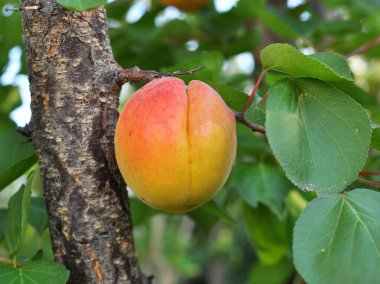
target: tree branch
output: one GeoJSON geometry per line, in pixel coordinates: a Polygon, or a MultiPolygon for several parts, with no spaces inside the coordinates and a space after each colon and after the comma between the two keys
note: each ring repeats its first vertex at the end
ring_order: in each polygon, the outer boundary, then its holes
{"type": "Polygon", "coordinates": [[[33,132],[32,128],[30,124],[26,124],[25,126],[21,127],[16,127],[15,131],[21,134],[26,137],[30,138],[31,137],[33,132]]]}
{"type": "Polygon", "coordinates": [[[190,70],[184,71],[164,72],[160,72],[153,70],[142,70],[138,67],[134,67],[129,69],[124,69],[119,72],[118,77],[118,83],[121,85],[127,82],[149,82],[155,79],[161,78],[164,77],[169,77],[181,75],[190,75],[204,68],[204,66],[200,66],[198,67],[190,70]]]}
{"type": "MultiPolygon", "coordinates": [[[[115,283],[138,284],[151,282],[150,278],[143,276],[137,262],[134,245],[130,210],[126,187],[116,163],[114,149],[114,132],[117,120],[118,94],[120,87],[115,76],[120,68],[114,60],[107,32],[107,23],[104,8],[80,13],[66,10],[54,0],[39,0],[40,9],[22,11],[25,50],[30,83],[32,116],[31,123],[33,131],[31,137],[37,153],[46,202],[53,248],[56,261],[63,263],[70,272],[69,283],[115,283]]],[[[36,5],[36,0],[22,0],[22,7],[36,5]]]]}

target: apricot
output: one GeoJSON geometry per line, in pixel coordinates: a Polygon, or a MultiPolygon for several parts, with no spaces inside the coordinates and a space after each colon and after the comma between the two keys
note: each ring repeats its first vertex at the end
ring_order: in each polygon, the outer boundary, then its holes
{"type": "Polygon", "coordinates": [[[192,12],[200,9],[201,7],[210,2],[210,0],[164,0],[159,0],[160,3],[166,6],[174,6],[179,9],[188,12],[192,12]]]}
{"type": "Polygon", "coordinates": [[[200,81],[191,81],[187,88],[182,80],[172,77],[153,80],[133,94],[124,107],[118,120],[115,133],[115,148],[117,163],[124,178],[128,185],[137,197],[145,203],[159,210],[170,212],[186,212],[202,205],[211,199],[224,184],[230,172],[236,156],[236,139],[235,118],[233,114],[216,91],[206,84],[200,81]]]}

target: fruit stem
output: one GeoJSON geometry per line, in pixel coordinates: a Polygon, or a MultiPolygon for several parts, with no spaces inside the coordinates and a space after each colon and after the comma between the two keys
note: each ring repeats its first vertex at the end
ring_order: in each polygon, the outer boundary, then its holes
{"type": "Polygon", "coordinates": [[[261,82],[264,75],[268,69],[263,69],[261,72],[257,81],[252,92],[249,97],[245,105],[242,113],[244,114],[248,108],[250,104],[250,103],[253,98],[259,87],[261,82]]]}
{"type": "Polygon", "coordinates": [[[265,135],[266,133],[265,128],[262,126],[254,123],[246,119],[243,112],[238,112],[234,110],[231,109],[231,110],[234,114],[236,119],[237,120],[252,130],[252,131],[261,133],[265,135]]]}
{"type": "Polygon", "coordinates": [[[380,172],[359,172],[359,176],[363,176],[374,175],[380,175],[380,172]]]}

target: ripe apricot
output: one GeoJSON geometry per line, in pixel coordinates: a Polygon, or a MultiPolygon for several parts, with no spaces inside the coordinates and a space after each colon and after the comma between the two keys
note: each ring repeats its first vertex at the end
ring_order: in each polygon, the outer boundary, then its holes
{"type": "Polygon", "coordinates": [[[191,81],[187,88],[184,82],[177,78],[164,78],[152,81],[134,93],[121,112],[116,128],[115,137],[115,146],[116,158],[121,172],[128,185],[141,200],[152,207],[169,212],[183,212],[191,210],[202,205],[211,199],[224,184],[231,170],[236,154],[236,139],[235,118],[233,114],[216,91],[206,84],[200,81],[191,81]]]}
{"type": "Polygon", "coordinates": [[[188,12],[192,12],[197,10],[199,9],[206,4],[210,2],[210,0],[164,0],[159,0],[160,3],[166,6],[174,6],[181,10],[188,12]]]}

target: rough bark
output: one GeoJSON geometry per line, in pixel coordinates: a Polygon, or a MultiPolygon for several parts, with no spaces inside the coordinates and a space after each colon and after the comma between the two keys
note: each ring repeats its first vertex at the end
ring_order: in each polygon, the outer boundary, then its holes
{"type": "Polygon", "coordinates": [[[22,6],[39,5],[39,10],[27,10],[22,12],[25,46],[32,99],[32,118],[31,123],[32,137],[38,156],[49,217],[49,224],[56,260],[64,264],[71,271],[69,283],[144,283],[145,279],[140,272],[135,255],[127,193],[122,179],[114,159],[113,136],[117,117],[118,94],[120,87],[118,76],[121,69],[115,62],[111,51],[103,9],[80,13],[65,10],[53,0],[22,0],[22,6]]]}

